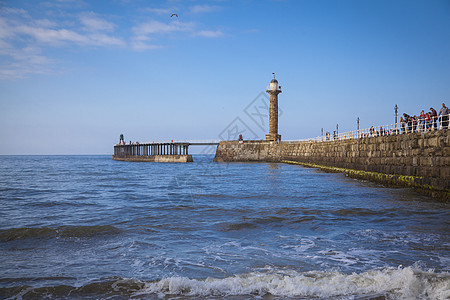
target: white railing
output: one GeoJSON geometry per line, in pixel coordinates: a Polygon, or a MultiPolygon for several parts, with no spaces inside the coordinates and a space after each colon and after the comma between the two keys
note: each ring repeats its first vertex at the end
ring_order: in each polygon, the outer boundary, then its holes
{"type": "Polygon", "coordinates": [[[157,140],[149,142],[142,142],[134,141],[126,142],[125,141],[125,145],[130,145],[130,142],[131,142],[131,145],[135,145],[154,144],[181,144],[179,143],[188,144],[209,144],[218,143],[222,140],[216,139],[211,139],[209,140],[157,140]]]}
{"type": "Polygon", "coordinates": [[[185,140],[175,141],[173,142],[182,143],[190,143],[194,144],[211,143],[218,143],[222,140],[216,139],[208,139],[210,140],[204,139],[206,140],[185,140]]]}
{"type": "Polygon", "coordinates": [[[440,116],[427,122],[427,120],[419,118],[419,119],[408,122],[400,122],[386,125],[378,126],[340,133],[333,132],[324,134],[325,135],[306,139],[287,141],[282,141],[287,143],[291,142],[308,141],[315,142],[339,140],[354,139],[358,138],[393,135],[410,133],[414,132],[425,133],[437,130],[445,129],[449,128],[449,124],[450,114],[445,116],[440,116]],[[445,121],[445,117],[448,119],[445,121]]]}

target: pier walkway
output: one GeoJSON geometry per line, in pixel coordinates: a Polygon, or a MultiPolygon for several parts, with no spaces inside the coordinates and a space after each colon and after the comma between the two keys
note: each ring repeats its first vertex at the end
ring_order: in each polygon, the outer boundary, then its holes
{"type": "Polygon", "coordinates": [[[196,146],[219,145],[219,140],[199,140],[195,141],[169,142],[148,143],[144,143],[116,144],[114,148],[113,160],[129,161],[164,162],[193,162],[192,157],[189,153],[189,146],[196,146]]]}

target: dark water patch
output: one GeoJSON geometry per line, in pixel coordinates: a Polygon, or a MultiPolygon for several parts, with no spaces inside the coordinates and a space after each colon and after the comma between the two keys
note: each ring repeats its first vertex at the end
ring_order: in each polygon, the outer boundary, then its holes
{"type": "Polygon", "coordinates": [[[132,232],[136,233],[140,233],[148,235],[149,234],[153,234],[159,231],[152,229],[156,227],[153,225],[143,224],[139,224],[137,225],[129,225],[129,227],[128,227],[132,232]]]}
{"type": "Polygon", "coordinates": [[[204,210],[204,212],[209,213],[220,213],[225,215],[228,216],[231,214],[234,215],[245,215],[253,212],[253,210],[249,208],[242,208],[242,207],[231,209],[220,207],[215,207],[207,206],[204,210]]]}
{"type": "Polygon", "coordinates": [[[48,286],[42,287],[20,286],[8,288],[0,288],[0,297],[4,299],[8,298],[19,299],[100,299],[129,299],[132,294],[143,289],[146,283],[133,279],[106,279],[103,281],[95,282],[78,287],[67,285],[48,286]]]}
{"type": "Polygon", "coordinates": [[[207,199],[214,198],[212,199],[217,198],[226,198],[229,196],[225,194],[197,194],[194,196],[201,198],[209,198],[207,199]]]}
{"type": "Polygon", "coordinates": [[[254,219],[253,223],[254,222],[258,224],[265,225],[281,224],[280,225],[288,220],[287,218],[283,218],[278,216],[269,216],[265,217],[259,218],[254,219]]]}
{"type": "MultiPolygon", "coordinates": [[[[92,198],[87,196],[86,196],[79,194],[75,196],[74,195],[71,199],[70,197],[70,200],[77,201],[89,200],[92,198]]],[[[93,205],[97,205],[93,203],[89,203],[83,202],[82,206],[87,205],[85,206],[93,205]]]]}
{"type": "Polygon", "coordinates": [[[65,280],[76,280],[76,278],[72,277],[56,276],[58,277],[32,277],[12,278],[0,278],[0,285],[4,285],[13,284],[17,285],[19,283],[24,285],[27,284],[38,282],[47,282],[65,280]]]}
{"type": "Polygon", "coordinates": [[[113,189],[117,188],[117,185],[112,183],[110,184],[97,184],[96,187],[100,189],[113,189]]]}
{"type": "Polygon", "coordinates": [[[62,237],[92,237],[100,235],[113,235],[120,234],[121,230],[113,226],[109,225],[99,225],[95,226],[65,226],[58,228],[57,233],[62,237]]]}
{"type": "Polygon", "coordinates": [[[0,241],[4,242],[7,241],[20,240],[29,238],[33,238],[47,236],[54,234],[55,234],[55,230],[50,228],[15,228],[11,229],[5,230],[0,231],[0,241]]]}
{"type": "Polygon", "coordinates": [[[40,228],[14,228],[0,231],[0,241],[4,242],[8,241],[28,239],[31,238],[54,237],[79,237],[77,238],[86,237],[92,237],[102,235],[113,235],[121,233],[121,230],[113,226],[109,225],[98,225],[96,226],[62,226],[55,229],[46,227],[40,228]]]}
{"type": "MultiPolygon", "coordinates": [[[[60,207],[70,207],[89,205],[89,204],[84,203],[80,204],[79,202],[68,201],[64,200],[40,200],[27,204],[31,207],[41,208],[60,207]]],[[[89,199],[88,198],[82,197],[77,197],[73,199],[70,200],[76,200],[76,201],[89,199]]]]}
{"type": "Polygon", "coordinates": [[[101,182],[104,181],[125,181],[129,180],[129,178],[121,177],[106,177],[102,178],[96,179],[101,182]]]}
{"type": "Polygon", "coordinates": [[[290,222],[291,223],[295,224],[298,223],[305,223],[312,222],[317,220],[317,218],[313,216],[299,216],[301,217],[291,219],[290,222]]]}
{"type": "Polygon", "coordinates": [[[266,228],[275,228],[292,224],[296,224],[312,222],[317,220],[317,217],[313,216],[304,216],[300,215],[296,216],[292,216],[288,215],[283,217],[279,215],[267,215],[269,216],[255,217],[243,217],[241,221],[232,223],[232,222],[221,223],[219,226],[220,230],[225,231],[232,231],[249,229],[266,228]]]}
{"type": "MultiPolygon", "coordinates": [[[[194,205],[189,206],[189,205],[184,204],[180,204],[174,203],[174,206],[170,209],[173,210],[180,210],[180,211],[196,209],[197,207],[194,205]]],[[[172,200],[175,201],[177,200],[172,200]]]]}
{"type": "Polygon", "coordinates": [[[333,215],[345,217],[352,217],[356,218],[363,217],[372,217],[393,218],[399,213],[394,209],[388,209],[390,210],[380,209],[376,210],[361,208],[349,208],[345,209],[340,209],[333,211],[328,211],[333,215]]]}
{"type": "Polygon", "coordinates": [[[0,199],[4,199],[10,201],[21,201],[27,199],[24,197],[17,196],[11,197],[1,197],[0,195],[0,199]]]}
{"type": "Polygon", "coordinates": [[[340,209],[332,212],[332,214],[340,216],[368,216],[384,214],[384,212],[382,211],[376,211],[367,209],[357,208],[352,208],[348,209],[340,209]]]}
{"type": "Polygon", "coordinates": [[[251,229],[256,229],[260,227],[256,224],[248,222],[240,222],[238,223],[223,223],[219,225],[219,229],[222,231],[228,232],[231,231],[237,231],[251,229]]]}

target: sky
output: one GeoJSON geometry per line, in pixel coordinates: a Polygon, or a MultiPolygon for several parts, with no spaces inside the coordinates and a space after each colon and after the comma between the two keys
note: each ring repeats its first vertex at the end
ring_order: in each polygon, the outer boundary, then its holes
{"type": "Polygon", "coordinates": [[[245,139],[263,139],[268,132],[268,95],[265,91],[274,73],[282,88],[279,98],[279,132],[284,140],[296,140],[319,136],[322,130],[332,132],[339,124],[339,132],[355,130],[357,117],[361,128],[394,123],[394,105],[399,106],[399,113],[417,114],[432,107],[439,111],[442,103],[450,104],[450,0],[210,0],[161,1],[135,0],[86,1],[80,0],[0,1],[0,154],[111,154],[120,134],[124,134],[126,141],[152,142],[165,141],[234,139],[240,132],[245,139]]]}

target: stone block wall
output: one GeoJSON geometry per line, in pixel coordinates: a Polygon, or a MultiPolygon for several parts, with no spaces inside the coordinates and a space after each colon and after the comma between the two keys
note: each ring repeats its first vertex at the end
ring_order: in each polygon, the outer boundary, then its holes
{"type": "Polygon", "coordinates": [[[278,162],[286,160],[316,164],[320,165],[388,174],[419,177],[423,178],[422,184],[431,186],[440,190],[450,190],[450,140],[449,129],[424,133],[412,133],[408,134],[373,137],[338,141],[312,142],[283,142],[279,143],[262,141],[245,141],[241,144],[236,141],[221,142],[217,149],[215,161],[230,162],[234,161],[245,162],[257,161],[278,162]]]}

